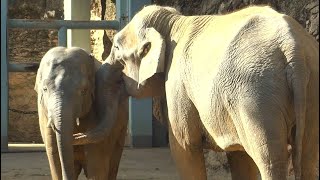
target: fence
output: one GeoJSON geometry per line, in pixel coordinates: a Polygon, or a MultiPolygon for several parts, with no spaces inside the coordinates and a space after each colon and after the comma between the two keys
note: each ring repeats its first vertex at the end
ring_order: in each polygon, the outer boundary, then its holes
{"type": "MultiPolygon", "coordinates": [[[[151,0],[116,0],[116,8],[117,20],[111,21],[82,21],[60,20],[52,20],[48,21],[38,20],[12,19],[7,19],[7,5],[8,0],[1,0],[1,80],[1,152],[4,152],[8,150],[8,78],[8,72],[36,72],[39,66],[39,63],[9,63],[7,53],[7,28],[20,28],[43,29],[58,29],[58,46],[67,46],[67,29],[108,29],[119,30],[124,27],[137,11],[141,9],[144,5],[151,4],[151,0]]],[[[153,143],[157,146],[158,142],[152,142],[152,138],[153,134],[152,129],[152,99],[150,98],[139,100],[133,98],[129,98],[129,133],[131,146],[136,147],[151,147],[153,143]]],[[[160,133],[155,135],[165,138],[165,134],[160,133]]]]}
{"type": "Polygon", "coordinates": [[[7,48],[7,28],[18,28],[41,29],[58,29],[58,45],[67,47],[67,29],[108,29],[119,30],[127,23],[128,11],[126,10],[129,0],[116,0],[117,20],[109,21],[82,21],[60,20],[52,20],[46,21],[42,20],[12,19],[7,19],[8,4],[8,0],[1,0],[1,67],[1,153],[8,150],[8,107],[8,72],[36,72],[40,64],[36,62],[30,63],[9,63],[8,59],[7,48]]]}

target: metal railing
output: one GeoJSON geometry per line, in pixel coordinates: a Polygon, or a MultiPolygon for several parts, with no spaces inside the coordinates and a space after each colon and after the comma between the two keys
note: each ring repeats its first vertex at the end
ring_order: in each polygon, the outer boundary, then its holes
{"type": "MultiPolygon", "coordinates": [[[[151,0],[116,0],[116,8],[117,20],[111,21],[83,21],[61,20],[45,20],[23,19],[7,19],[8,6],[8,0],[1,0],[1,75],[1,152],[6,152],[8,149],[8,72],[36,72],[39,66],[39,62],[23,63],[9,63],[8,59],[7,36],[7,28],[50,29],[58,29],[58,45],[67,47],[67,29],[109,29],[118,30],[124,27],[137,11],[147,4],[151,4],[151,0]]],[[[131,130],[132,138],[140,135],[137,133],[148,134],[148,142],[139,143],[147,147],[151,147],[152,143],[152,98],[142,101],[131,98],[129,104],[129,127],[131,130]],[[138,117],[134,116],[134,114],[143,114],[144,116],[138,117]],[[131,125],[138,122],[138,118],[141,125],[131,125]],[[145,123],[144,128],[134,128],[140,127],[145,123]],[[146,132],[138,132],[143,129],[146,132]],[[137,103],[140,105],[133,105],[137,103]]],[[[135,142],[131,144],[134,146],[135,142]]]]}
{"type": "Polygon", "coordinates": [[[116,4],[117,14],[117,20],[113,20],[109,21],[105,20],[97,21],[83,21],[61,20],[49,20],[27,19],[7,19],[8,6],[8,0],[1,0],[1,67],[1,152],[6,152],[8,149],[8,82],[8,72],[36,72],[39,66],[39,62],[23,63],[9,63],[8,59],[7,36],[7,28],[40,29],[58,29],[58,45],[67,47],[67,29],[106,29],[119,30],[125,25],[128,11],[126,11],[128,1],[117,0],[116,4]]]}
{"type": "MultiPolygon", "coordinates": [[[[67,47],[67,29],[108,29],[119,30],[120,26],[120,22],[115,20],[109,21],[105,20],[97,21],[83,21],[61,20],[46,20],[21,19],[8,19],[7,24],[8,28],[12,28],[35,29],[58,29],[58,45],[67,47]]],[[[8,72],[35,72],[39,66],[39,63],[33,62],[35,63],[8,63],[8,72]]]]}

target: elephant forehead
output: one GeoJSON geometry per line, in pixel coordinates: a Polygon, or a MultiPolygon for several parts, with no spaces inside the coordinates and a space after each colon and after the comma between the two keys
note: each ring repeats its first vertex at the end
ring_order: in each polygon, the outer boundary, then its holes
{"type": "Polygon", "coordinates": [[[120,44],[123,48],[127,49],[131,49],[137,46],[138,42],[139,42],[138,35],[136,32],[135,27],[132,25],[128,25],[121,31],[117,34],[115,38],[116,42],[116,43],[120,44]]]}
{"type": "Polygon", "coordinates": [[[79,84],[80,82],[81,84],[80,79],[83,79],[81,74],[77,73],[71,69],[65,68],[62,66],[56,66],[56,67],[52,69],[45,74],[46,78],[48,81],[48,85],[51,86],[53,87],[51,88],[60,88],[66,86],[74,86],[79,84]]]}
{"type": "Polygon", "coordinates": [[[81,64],[80,66],[80,70],[81,74],[87,74],[88,72],[87,73],[87,68],[85,64],[81,64]]]}

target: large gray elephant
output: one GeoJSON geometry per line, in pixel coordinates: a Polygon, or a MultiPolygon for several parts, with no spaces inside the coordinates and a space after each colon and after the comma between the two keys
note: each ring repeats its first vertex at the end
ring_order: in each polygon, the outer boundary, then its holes
{"type": "MultiPolygon", "coordinates": [[[[98,71],[97,78],[110,87],[124,83],[128,94],[138,98],[165,95],[167,100],[170,149],[182,179],[206,180],[206,171],[203,153],[205,145],[215,151],[226,151],[231,168],[232,179],[256,179],[258,169],[263,180],[280,180],[287,179],[288,144],[292,145],[294,169],[296,179],[315,179],[319,148],[319,60],[318,43],[291,17],[279,13],[267,6],[253,6],[227,15],[184,16],[171,7],[147,6],[137,13],[128,25],[115,35],[112,49],[110,54],[98,71]]],[[[109,129],[116,120],[111,109],[116,108],[116,103],[109,103],[112,99],[112,91],[107,91],[96,96],[110,98],[100,107],[105,107],[105,117],[101,117],[104,122],[91,131],[76,134],[74,144],[85,144],[99,141],[105,134],[109,134],[109,129]]]]}
{"type": "Polygon", "coordinates": [[[83,168],[87,179],[116,179],[119,164],[123,148],[126,133],[128,110],[126,100],[128,95],[122,96],[126,93],[119,94],[118,98],[125,97],[121,99],[123,103],[119,102],[120,110],[117,117],[117,122],[110,131],[112,131],[112,136],[103,138],[100,143],[76,146],[72,146],[73,134],[76,133],[86,131],[97,126],[99,123],[96,112],[97,106],[94,100],[95,88],[95,73],[101,64],[84,50],[76,47],[70,48],[60,47],[56,47],[49,50],[42,59],[37,74],[35,88],[38,94],[38,109],[41,134],[46,147],[46,151],[49,162],[51,173],[53,179],[77,179],[83,168]]]}

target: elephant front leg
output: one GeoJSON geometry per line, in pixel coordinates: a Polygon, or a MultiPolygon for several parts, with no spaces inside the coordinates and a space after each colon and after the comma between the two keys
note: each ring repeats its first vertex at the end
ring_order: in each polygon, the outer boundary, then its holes
{"type": "Polygon", "coordinates": [[[86,157],[86,161],[85,170],[87,178],[88,179],[102,180],[107,179],[109,170],[110,153],[108,149],[109,144],[105,142],[105,140],[99,143],[88,144],[83,147],[85,147],[86,157]]]}
{"type": "Polygon", "coordinates": [[[45,136],[46,141],[45,143],[46,151],[50,167],[51,175],[53,180],[62,180],[62,172],[61,167],[58,150],[56,142],[56,138],[55,133],[51,128],[46,128],[45,131],[45,136]]]}
{"type": "MultiPolygon", "coordinates": [[[[75,175],[74,179],[77,180],[83,168],[83,166],[81,162],[76,160],[74,163],[74,175],[75,175]]],[[[85,173],[86,175],[86,172],[85,173]]]]}
{"type": "Polygon", "coordinates": [[[62,180],[62,174],[59,156],[56,142],[56,138],[55,133],[52,129],[47,127],[47,116],[41,107],[43,105],[39,104],[38,103],[39,125],[42,138],[42,139],[45,145],[46,153],[48,158],[50,169],[51,175],[53,180],[62,180]]]}
{"type": "Polygon", "coordinates": [[[241,151],[234,151],[232,152],[227,152],[226,155],[227,153],[228,162],[230,166],[232,180],[241,180],[245,179],[250,180],[256,180],[258,177],[258,169],[256,165],[249,155],[245,152],[241,151]]]}
{"type": "Polygon", "coordinates": [[[176,104],[178,98],[167,98],[168,102],[169,128],[169,140],[171,153],[175,162],[178,171],[181,179],[186,180],[207,180],[205,162],[203,153],[202,140],[202,133],[200,127],[200,119],[197,111],[192,102],[185,102],[178,104],[176,104]]]}
{"type": "Polygon", "coordinates": [[[118,136],[116,143],[115,141],[114,147],[111,153],[112,153],[110,161],[109,176],[109,180],[116,180],[117,175],[120,162],[120,161],[122,154],[125,141],[126,132],[127,130],[127,126],[124,126],[120,132],[118,132],[119,134],[119,138],[118,136]]]}

